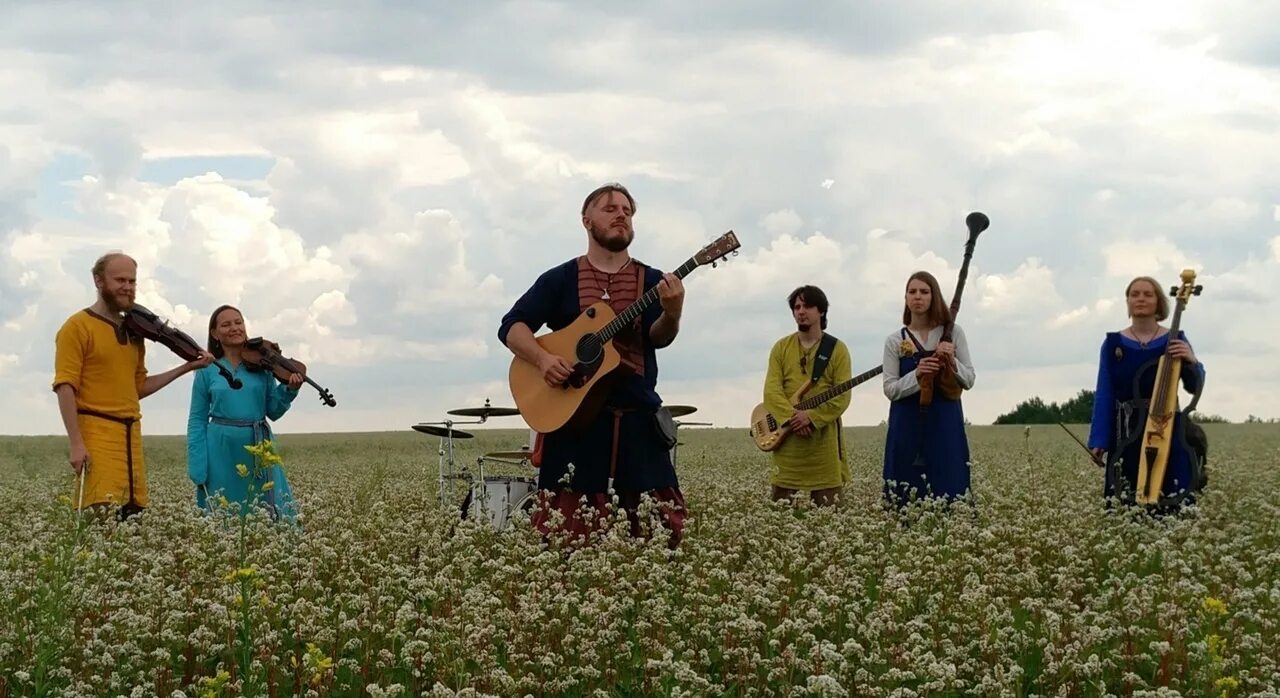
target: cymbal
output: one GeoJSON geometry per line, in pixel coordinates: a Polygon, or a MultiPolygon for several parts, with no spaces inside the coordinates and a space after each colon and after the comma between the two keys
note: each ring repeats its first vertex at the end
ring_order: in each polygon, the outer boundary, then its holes
{"type": "Polygon", "coordinates": [[[423,424],[417,424],[412,426],[413,430],[426,434],[447,437],[451,434],[452,438],[461,439],[466,439],[473,438],[473,434],[456,429],[449,430],[442,426],[423,424]]]}
{"type": "Polygon", "coordinates": [[[527,459],[531,457],[533,453],[533,451],[526,449],[520,449],[522,450],[493,452],[484,454],[484,458],[504,458],[527,459]]]}
{"type": "Polygon", "coordinates": [[[519,410],[515,408],[501,407],[493,407],[487,405],[483,407],[467,408],[459,408],[447,411],[449,415],[480,417],[484,418],[506,416],[515,416],[520,414],[519,410]]]}
{"type": "Polygon", "coordinates": [[[696,412],[698,408],[690,405],[668,405],[665,406],[673,418],[677,418],[683,416],[696,412]]]}

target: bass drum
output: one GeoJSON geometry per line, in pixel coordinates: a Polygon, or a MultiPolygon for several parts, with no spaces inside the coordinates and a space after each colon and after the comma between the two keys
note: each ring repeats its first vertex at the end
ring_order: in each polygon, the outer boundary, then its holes
{"type": "Polygon", "coordinates": [[[473,484],[461,506],[461,516],[463,520],[472,517],[482,520],[487,520],[498,531],[503,531],[509,526],[516,512],[522,511],[530,513],[535,502],[537,489],[536,481],[530,478],[507,476],[490,476],[473,484]]]}

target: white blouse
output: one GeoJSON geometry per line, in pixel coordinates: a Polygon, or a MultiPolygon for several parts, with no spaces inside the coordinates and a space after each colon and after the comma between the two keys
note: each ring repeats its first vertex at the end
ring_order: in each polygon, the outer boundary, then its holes
{"type": "MultiPolygon", "coordinates": [[[[899,330],[888,335],[884,346],[883,361],[883,389],[887,398],[894,401],[910,396],[919,391],[919,385],[914,370],[903,376],[899,376],[899,362],[903,339],[899,330]]],[[[953,325],[952,339],[955,348],[956,368],[956,376],[961,386],[966,389],[972,388],[976,378],[964,332],[959,325],[953,325]]],[[[925,338],[916,337],[927,351],[934,350],[940,342],[944,327],[938,326],[932,329],[925,338]]],[[[908,337],[915,334],[908,329],[908,337]]]]}

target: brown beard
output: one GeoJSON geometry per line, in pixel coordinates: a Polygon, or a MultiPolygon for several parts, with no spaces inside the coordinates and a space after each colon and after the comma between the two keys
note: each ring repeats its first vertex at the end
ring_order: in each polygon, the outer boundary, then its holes
{"type": "Polygon", "coordinates": [[[607,237],[608,228],[602,230],[592,222],[589,227],[589,232],[592,238],[595,242],[609,251],[615,253],[624,251],[628,248],[634,236],[634,232],[630,231],[621,238],[613,238],[607,237]]]}
{"type": "Polygon", "coordinates": [[[812,325],[808,324],[798,324],[797,327],[799,332],[808,332],[812,325]]]}
{"type": "Polygon", "coordinates": [[[109,293],[103,289],[99,289],[99,295],[105,306],[113,313],[123,313],[127,311],[132,307],[132,303],[126,306],[122,306],[116,301],[115,294],[109,293]]]}

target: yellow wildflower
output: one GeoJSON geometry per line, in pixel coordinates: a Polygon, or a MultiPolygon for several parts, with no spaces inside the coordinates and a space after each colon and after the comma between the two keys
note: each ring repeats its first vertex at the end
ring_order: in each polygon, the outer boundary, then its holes
{"type": "Polygon", "coordinates": [[[1206,597],[1203,602],[1202,607],[1206,615],[1213,616],[1221,616],[1227,614],[1227,608],[1224,602],[1214,597],[1206,597]]]}
{"type": "Polygon", "coordinates": [[[274,481],[268,481],[261,488],[263,492],[270,491],[274,486],[274,481]]]}
{"type": "Polygon", "coordinates": [[[913,356],[915,352],[914,343],[904,338],[900,346],[900,357],[906,357],[913,356]]]}
{"type": "Polygon", "coordinates": [[[1231,692],[1239,686],[1239,681],[1232,677],[1223,677],[1216,680],[1214,684],[1214,688],[1221,691],[1220,698],[1229,698],[1231,692]]]}
{"type": "Polygon", "coordinates": [[[239,475],[243,478],[248,477],[249,471],[246,465],[242,464],[237,464],[236,469],[239,475]]]}

